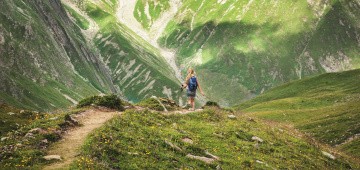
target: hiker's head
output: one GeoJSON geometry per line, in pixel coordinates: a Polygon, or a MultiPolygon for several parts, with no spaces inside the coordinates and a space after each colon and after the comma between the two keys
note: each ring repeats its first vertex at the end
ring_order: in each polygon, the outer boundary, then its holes
{"type": "Polygon", "coordinates": [[[194,74],[194,70],[191,68],[188,69],[188,74],[194,74]]]}

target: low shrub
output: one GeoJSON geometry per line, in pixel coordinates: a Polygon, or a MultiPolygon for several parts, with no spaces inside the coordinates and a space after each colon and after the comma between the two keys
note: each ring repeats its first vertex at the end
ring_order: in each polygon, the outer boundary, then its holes
{"type": "Polygon", "coordinates": [[[94,96],[81,100],[77,106],[78,108],[95,105],[96,106],[101,106],[106,107],[112,109],[120,110],[124,110],[123,103],[119,97],[113,94],[112,95],[100,96],[94,96]]]}

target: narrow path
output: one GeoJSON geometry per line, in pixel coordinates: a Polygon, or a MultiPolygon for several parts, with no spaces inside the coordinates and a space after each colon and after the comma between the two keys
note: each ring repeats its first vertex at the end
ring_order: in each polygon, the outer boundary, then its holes
{"type": "Polygon", "coordinates": [[[97,128],[101,127],[104,123],[112,118],[117,115],[122,114],[119,112],[110,112],[95,110],[89,110],[85,112],[80,114],[75,118],[83,125],[81,126],[70,130],[64,135],[62,140],[51,147],[48,153],[50,155],[59,155],[64,159],[60,162],[49,165],[42,169],[48,170],[53,169],[68,169],[69,165],[74,161],[79,152],[80,147],[84,144],[85,140],[89,133],[90,133],[97,128]]]}

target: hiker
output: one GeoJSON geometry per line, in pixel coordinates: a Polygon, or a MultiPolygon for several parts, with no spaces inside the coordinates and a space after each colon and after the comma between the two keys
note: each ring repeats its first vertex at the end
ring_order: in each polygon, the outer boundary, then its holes
{"type": "Polygon", "coordinates": [[[194,70],[191,68],[189,68],[187,76],[185,80],[185,82],[182,86],[182,88],[186,88],[187,86],[187,91],[188,103],[186,107],[185,105],[185,108],[189,108],[189,111],[191,108],[194,112],[195,110],[195,104],[194,99],[195,101],[196,93],[197,89],[199,89],[201,94],[204,96],[204,94],[200,85],[196,78],[194,70]]]}

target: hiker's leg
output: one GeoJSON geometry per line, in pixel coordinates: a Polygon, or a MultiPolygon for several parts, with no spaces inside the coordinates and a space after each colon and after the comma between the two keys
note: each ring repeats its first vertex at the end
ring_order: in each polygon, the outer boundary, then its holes
{"type": "Polygon", "coordinates": [[[195,110],[195,106],[194,97],[192,97],[191,100],[191,106],[193,110],[195,110]]]}

